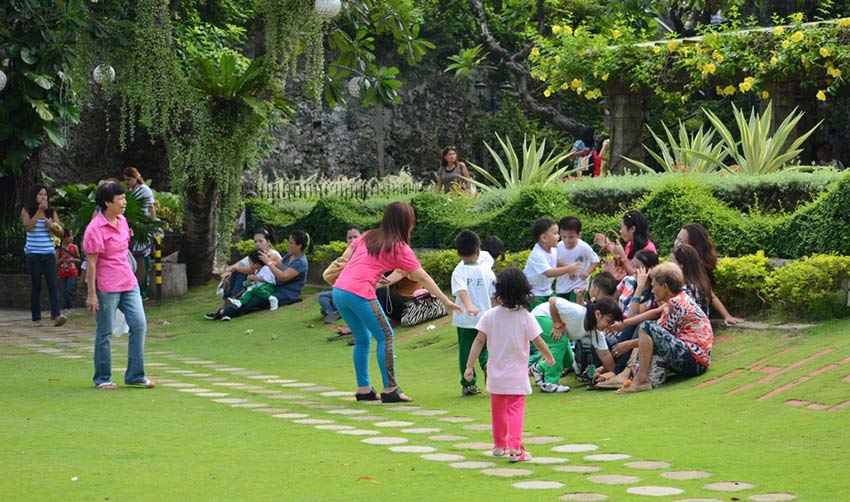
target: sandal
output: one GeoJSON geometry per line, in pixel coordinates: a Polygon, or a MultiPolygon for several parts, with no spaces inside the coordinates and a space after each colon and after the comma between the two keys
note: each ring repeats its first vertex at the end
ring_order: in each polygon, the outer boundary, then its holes
{"type": "Polygon", "coordinates": [[[380,397],[382,402],[385,403],[412,402],[414,400],[408,396],[404,396],[402,391],[400,387],[396,387],[396,389],[390,392],[386,393],[382,392],[380,397]]]}
{"type": "Polygon", "coordinates": [[[368,393],[355,393],[356,401],[376,401],[381,399],[377,394],[376,389],[372,388],[368,393]]]}
{"type": "Polygon", "coordinates": [[[118,386],[114,383],[110,381],[108,381],[96,385],[96,389],[103,390],[114,390],[118,389],[118,386]]]}
{"type": "Polygon", "coordinates": [[[142,388],[153,388],[157,385],[154,382],[147,378],[144,378],[143,380],[135,382],[129,383],[131,382],[125,382],[125,385],[133,387],[142,388]]]}

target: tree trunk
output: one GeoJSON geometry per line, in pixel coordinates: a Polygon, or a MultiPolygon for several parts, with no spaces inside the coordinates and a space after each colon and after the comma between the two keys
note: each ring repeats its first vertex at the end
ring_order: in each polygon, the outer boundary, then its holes
{"type": "Polygon", "coordinates": [[[216,196],[215,185],[211,179],[194,182],[188,187],[184,194],[184,227],[185,235],[180,253],[180,261],[186,263],[187,269],[187,279],[189,287],[207,283],[212,277],[214,258],[216,250],[216,231],[217,225],[216,196]]]}
{"type": "Polygon", "coordinates": [[[640,96],[633,94],[615,94],[609,98],[611,103],[611,148],[609,170],[612,174],[624,174],[627,170],[631,170],[631,164],[624,160],[624,156],[635,160],[644,161],[644,151],[642,147],[643,109],[643,100],[640,96]]]}

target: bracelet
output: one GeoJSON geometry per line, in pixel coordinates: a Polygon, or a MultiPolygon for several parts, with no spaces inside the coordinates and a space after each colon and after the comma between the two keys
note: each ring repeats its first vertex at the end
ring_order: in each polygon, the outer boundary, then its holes
{"type": "Polygon", "coordinates": [[[565,323],[563,322],[556,322],[558,323],[553,323],[552,327],[554,328],[552,329],[560,329],[565,327],[565,323]]]}
{"type": "Polygon", "coordinates": [[[633,296],[630,300],[630,302],[635,303],[641,303],[642,298],[641,297],[637,297],[633,296]]]}

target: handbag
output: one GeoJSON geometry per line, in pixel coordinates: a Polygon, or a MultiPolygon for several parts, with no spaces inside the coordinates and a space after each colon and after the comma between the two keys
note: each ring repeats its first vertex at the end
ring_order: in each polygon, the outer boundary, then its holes
{"type": "Polygon", "coordinates": [[[429,293],[425,293],[405,302],[402,308],[401,324],[405,326],[411,326],[447,315],[448,313],[444,305],[440,300],[429,293]]]}
{"type": "Polygon", "coordinates": [[[322,276],[326,283],[333,286],[342,271],[348,262],[348,259],[343,256],[339,256],[331,262],[323,272],[322,276]]]}

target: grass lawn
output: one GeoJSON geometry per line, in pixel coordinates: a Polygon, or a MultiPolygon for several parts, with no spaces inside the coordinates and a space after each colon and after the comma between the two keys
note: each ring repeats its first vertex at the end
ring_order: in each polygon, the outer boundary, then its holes
{"type": "MultiPolygon", "coordinates": [[[[149,376],[161,384],[154,390],[122,388],[115,392],[96,391],[91,384],[92,319],[82,312],[72,316],[67,329],[46,328],[34,333],[26,320],[0,322],[0,473],[0,500],[374,500],[556,500],[566,493],[587,492],[607,495],[609,500],[676,500],[690,498],[740,500],[766,493],[787,493],[806,501],[843,501],[849,498],[850,406],[838,406],[850,400],[850,331],[846,321],[831,321],[796,337],[776,332],[720,331],[714,351],[711,370],[696,380],[673,380],[660,390],[629,396],[584,391],[570,375],[562,381],[575,389],[566,395],[529,395],[526,406],[526,437],[561,436],[552,443],[527,445],[535,457],[552,458],[555,463],[510,465],[532,473],[517,478],[487,476],[478,469],[455,469],[448,462],[423,459],[420,453],[393,452],[389,446],[364,443],[380,436],[408,439],[402,446],[422,446],[507,468],[507,460],[486,457],[477,443],[491,443],[490,432],[466,427],[489,423],[488,395],[460,398],[455,332],[446,317],[430,332],[425,325],[397,330],[398,381],[420,410],[353,402],[272,379],[296,380],[352,393],[355,387],[350,348],[342,341],[326,342],[332,331],[321,322],[313,289],[303,303],[226,322],[206,322],[201,315],[214,307],[212,287],[192,290],[183,300],[148,308],[149,329],[146,350],[149,376]],[[168,378],[260,404],[332,423],[307,424],[225,403],[166,385],[168,378]],[[682,494],[659,497],[636,496],[627,489],[652,485],[682,489],[682,494]],[[755,486],[736,492],[713,491],[703,486],[720,482],[743,482],[755,486]],[[561,482],[561,487],[528,491],[512,485],[533,480],[561,482]],[[701,470],[709,477],[686,480],[666,479],[663,472],[701,470]],[[558,453],[550,448],[566,444],[591,444],[599,449],[578,453],[558,453]],[[670,463],[669,467],[645,470],[627,464],[645,459],[670,463]],[[373,436],[340,434],[327,425],[381,432],[373,436]],[[597,475],[625,475],[629,484],[594,483],[597,475]],[[609,461],[585,459],[588,454],[627,454],[631,457],[609,461]],[[343,407],[384,419],[356,420],[360,415],[332,413],[343,407]],[[592,473],[562,472],[565,466],[589,466],[601,469],[592,473]],[[413,425],[378,426],[380,421],[406,421],[413,425]],[[468,422],[447,422],[446,417],[470,417],[468,422]],[[444,440],[434,435],[458,435],[466,439],[444,440]],[[420,414],[421,410],[445,410],[443,415],[420,414]],[[409,429],[432,428],[440,432],[404,432],[409,429]]],[[[119,338],[113,350],[116,371],[126,365],[126,344],[119,338]]],[[[381,383],[373,358],[372,381],[381,383]]]]}

